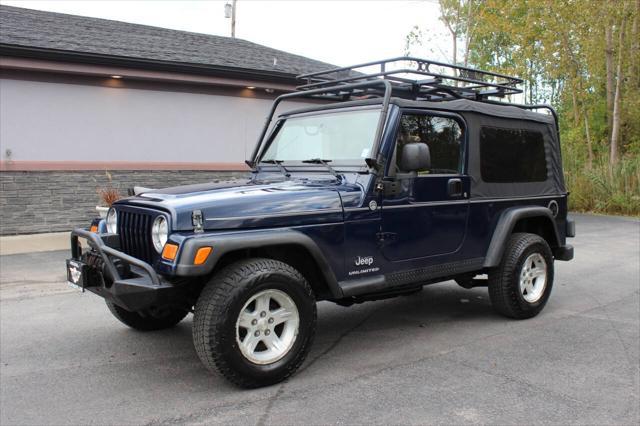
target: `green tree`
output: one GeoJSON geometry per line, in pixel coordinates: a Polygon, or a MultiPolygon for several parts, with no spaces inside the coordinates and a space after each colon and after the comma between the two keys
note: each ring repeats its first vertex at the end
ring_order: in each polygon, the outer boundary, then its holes
{"type": "MultiPolygon", "coordinates": [[[[451,35],[454,46],[453,62],[457,62],[458,43],[463,42],[465,63],[475,67],[518,76],[524,80],[524,103],[551,103],[559,112],[568,182],[574,184],[572,201],[575,208],[640,214],[640,72],[640,53],[638,27],[640,0],[440,0],[441,18],[451,35]]],[[[429,32],[418,25],[408,45],[419,43],[429,32]]]]}

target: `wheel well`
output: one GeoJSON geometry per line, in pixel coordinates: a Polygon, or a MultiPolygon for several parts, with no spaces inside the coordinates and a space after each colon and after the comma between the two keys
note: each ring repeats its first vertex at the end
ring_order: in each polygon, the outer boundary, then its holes
{"type": "Polygon", "coordinates": [[[262,247],[241,249],[227,252],[218,260],[212,274],[230,264],[243,259],[259,257],[278,260],[293,267],[301,273],[307,280],[313,289],[317,299],[321,300],[333,297],[328,285],[320,268],[310,252],[304,246],[296,244],[284,244],[262,247]]]}
{"type": "Polygon", "coordinates": [[[536,234],[545,239],[548,244],[551,248],[558,247],[558,243],[553,225],[547,217],[539,216],[535,217],[523,218],[517,221],[511,233],[523,232],[536,234]]]}

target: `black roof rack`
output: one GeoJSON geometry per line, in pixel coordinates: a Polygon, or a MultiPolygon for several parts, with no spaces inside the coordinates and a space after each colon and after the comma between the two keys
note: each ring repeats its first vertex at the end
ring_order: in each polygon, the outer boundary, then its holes
{"type": "Polygon", "coordinates": [[[297,77],[305,83],[296,88],[301,91],[314,91],[326,88],[326,93],[317,94],[313,96],[344,100],[346,94],[350,98],[372,95],[382,95],[381,87],[377,85],[369,89],[349,90],[347,94],[339,89],[354,83],[372,82],[384,79],[391,83],[393,96],[416,100],[440,101],[463,98],[477,100],[486,100],[490,97],[502,97],[523,92],[516,86],[524,81],[521,79],[497,73],[413,57],[397,57],[300,75],[297,77]],[[363,73],[364,69],[371,70],[375,72],[363,73]]]}

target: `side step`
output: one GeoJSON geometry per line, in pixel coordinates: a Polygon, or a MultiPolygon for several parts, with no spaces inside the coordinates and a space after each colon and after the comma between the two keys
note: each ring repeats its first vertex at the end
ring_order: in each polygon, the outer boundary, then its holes
{"type": "Polygon", "coordinates": [[[377,293],[373,293],[360,296],[352,296],[341,299],[333,300],[336,304],[343,306],[350,306],[354,304],[358,304],[370,301],[374,301],[410,295],[420,292],[424,286],[422,284],[417,286],[413,286],[393,289],[386,291],[382,291],[377,293]]]}
{"type": "Polygon", "coordinates": [[[483,267],[484,258],[473,258],[460,261],[432,265],[416,269],[399,271],[384,275],[378,275],[360,278],[346,281],[342,281],[338,283],[344,297],[358,296],[382,292],[394,289],[403,288],[409,286],[423,285],[447,280],[462,276],[471,278],[482,271],[483,267]]]}

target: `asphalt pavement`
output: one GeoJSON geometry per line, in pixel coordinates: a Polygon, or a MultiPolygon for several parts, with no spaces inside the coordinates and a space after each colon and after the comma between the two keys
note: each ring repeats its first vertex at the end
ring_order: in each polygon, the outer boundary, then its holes
{"type": "Polygon", "coordinates": [[[640,424],[640,220],[631,218],[575,215],[578,236],[572,240],[577,258],[571,262],[556,262],[556,276],[550,302],[538,317],[520,322],[503,318],[492,312],[486,289],[466,290],[451,282],[428,286],[418,294],[344,308],[328,302],[319,303],[317,336],[312,350],[300,371],[283,384],[256,390],[241,390],[205,370],[197,357],[191,341],[192,315],[171,330],[143,334],[127,328],[112,317],[99,297],[74,291],[64,283],[64,252],[0,256],[0,425],[29,424],[361,424],[640,424]]]}

